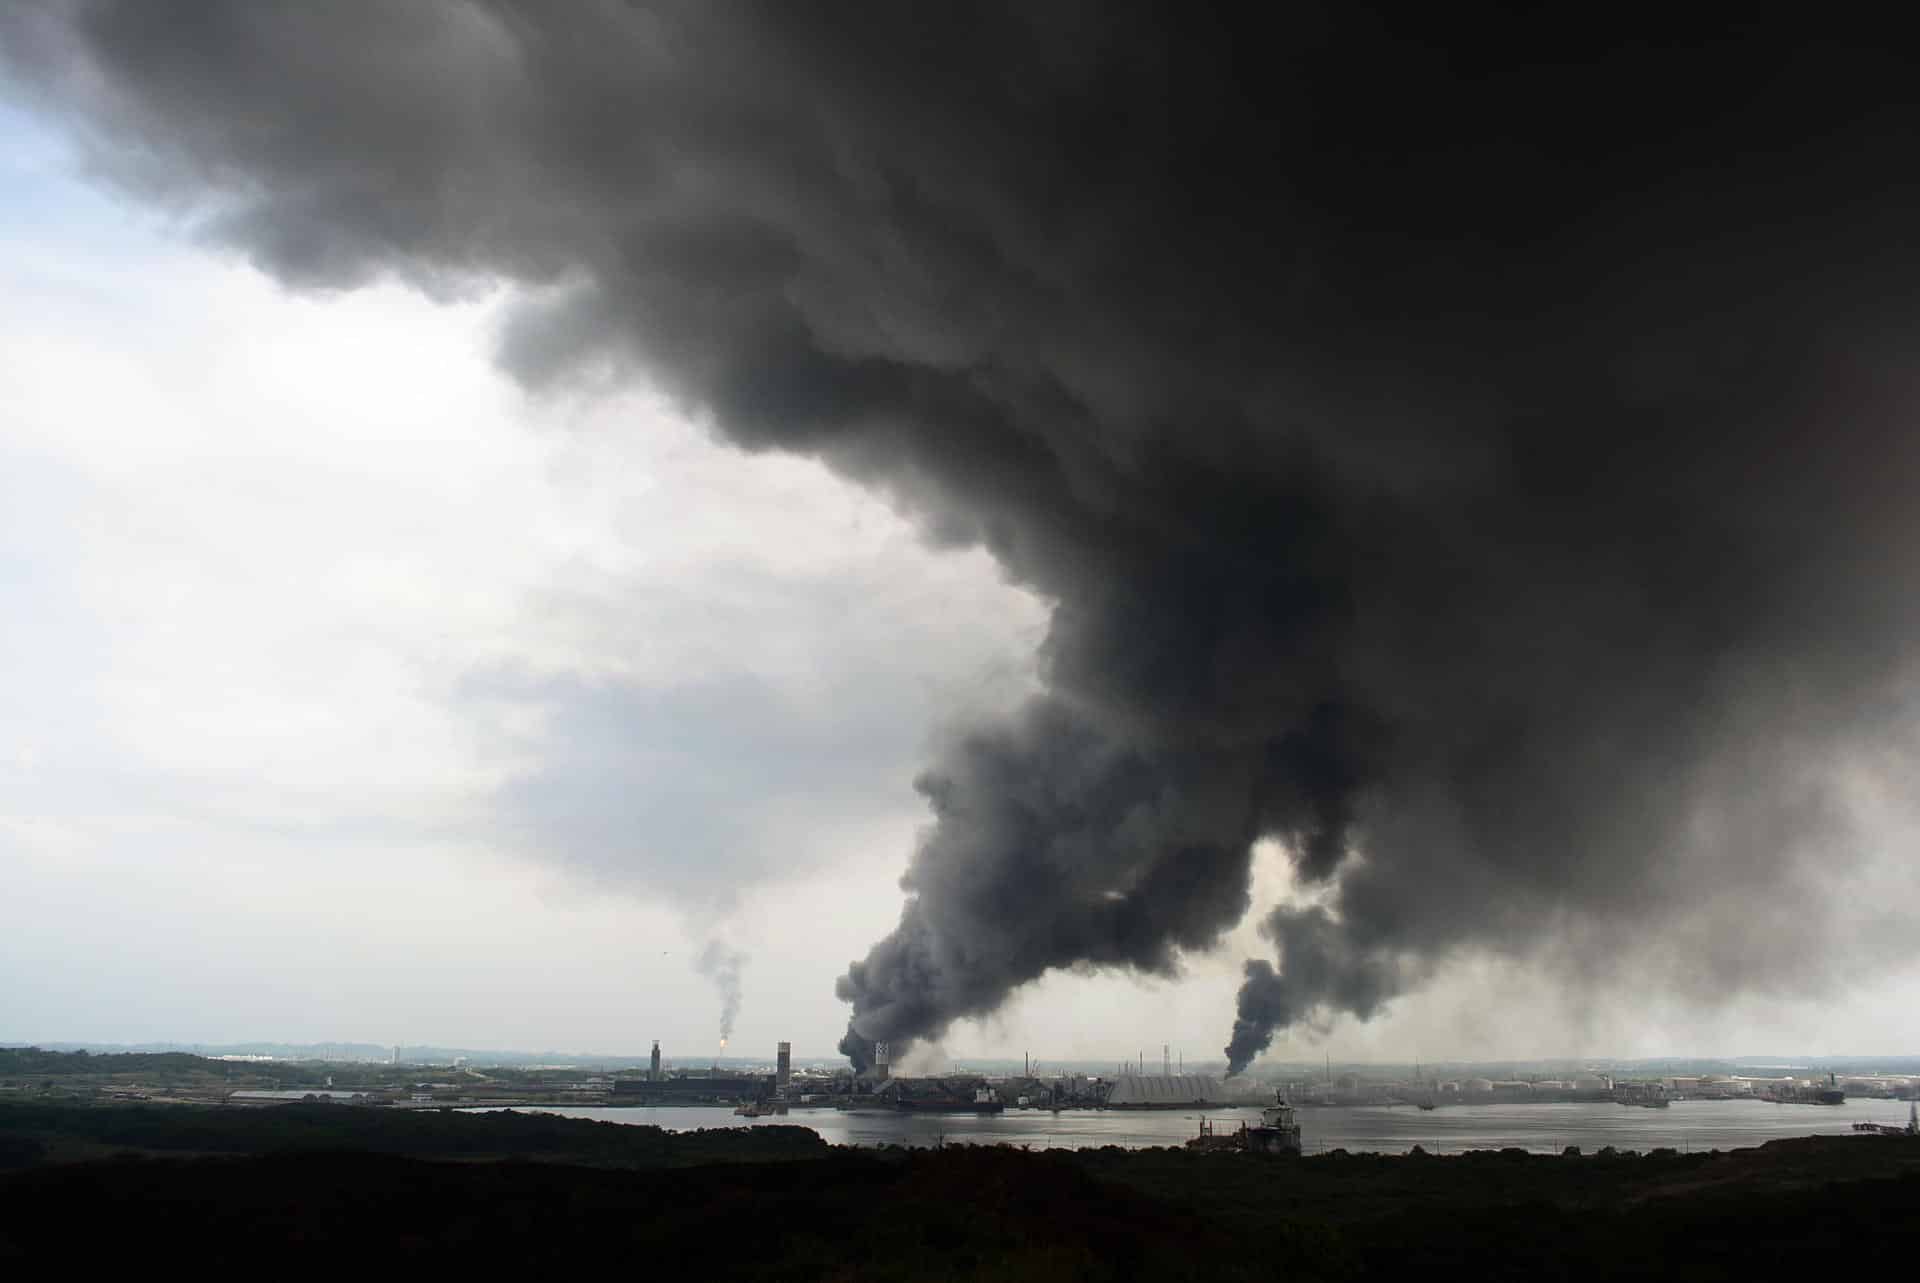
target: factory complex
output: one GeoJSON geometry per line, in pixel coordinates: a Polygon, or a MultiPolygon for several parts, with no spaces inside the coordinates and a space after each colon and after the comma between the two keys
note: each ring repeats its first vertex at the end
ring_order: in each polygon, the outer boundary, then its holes
{"type": "Polygon", "coordinates": [[[660,1047],[656,1041],[645,1075],[612,1077],[605,1085],[612,1102],[647,1106],[704,1105],[765,1106],[782,1113],[792,1108],[819,1107],[909,1112],[993,1113],[1009,1109],[1173,1109],[1220,1105],[1228,1100],[1215,1078],[1200,1074],[1124,1072],[1114,1075],[1034,1074],[1030,1062],[1023,1073],[999,1076],[959,1073],[924,1076],[895,1076],[886,1043],[877,1044],[874,1064],[862,1074],[848,1070],[792,1069],[790,1043],[779,1043],[772,1073],[730,1073],[715,1069],[680,1071],[663,1068],[660,1047]]]}

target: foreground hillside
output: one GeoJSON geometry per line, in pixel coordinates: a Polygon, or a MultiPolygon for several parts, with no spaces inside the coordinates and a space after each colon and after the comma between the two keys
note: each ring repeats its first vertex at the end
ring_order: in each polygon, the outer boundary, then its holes
{"type": "Polygon", "coordinates": [[[1052,1153],[956,1148],[933,1152],[832,1150],[800,1127],[688,1134],[526,1115],[411,1115],[333,1107],[238,1111],[180,1109],[58,1110],[0,1106],[0,1262],[138,1264],[173,1257],[207,1267],[299,1262],[691,1268],[708,1277],[775,1279],[1128,1279],[1383,1278],[1414,1270],[1435,1277],[1740,1279],[1909,1266],[1920,1245],[1920,1142],[1889,1138],[1807,1139],[1725,1154],[1553,1157],[1507,1152],[1452,1157],[1327,1155],[1293,1162],[1165,1150],[1052,1153]]]}

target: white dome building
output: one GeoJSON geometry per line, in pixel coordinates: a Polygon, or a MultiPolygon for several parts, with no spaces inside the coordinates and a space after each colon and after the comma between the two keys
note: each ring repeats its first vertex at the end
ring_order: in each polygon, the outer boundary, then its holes
{"type": "Polygon", "coordinates": [[[1180,1075],[1148,1076],[1127,1074],[1116,1079],[1107,1099],[1109,1108],[1168,1109],[1199,1105],[1214,1105],[1221,1102],[1220,1086],[1213,1078],[1202,1075],[1180,1075]]]}

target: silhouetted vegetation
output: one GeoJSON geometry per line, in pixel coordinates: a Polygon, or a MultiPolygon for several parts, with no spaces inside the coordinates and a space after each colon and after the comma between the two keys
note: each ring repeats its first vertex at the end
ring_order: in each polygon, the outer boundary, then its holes
{"type": "Polygon", "coordinates": [[[761,1127],[680,1134],[530,1114],[466,1115],[290,1105],[266,1110],[0,1108],[0,1156],[12,1155],[17,1169],[0,1178],[0,1262],[62,1260],[82,1241],[96,1264],[143,1263],[176,1255],[204,1267],[253,1267],[296,1250],[303,1265],[401,1262],[436,1266],[690,1268],[712,1277],[763,1279],[1351,1279],[1395,1277],[1736,1280],[1903,1265],[1920,1247],[1920,1143],[1894,1138],[1812,1138],[1721,1154],[1377,1156],[1339,1153],[1293,1161],[1179,1150],[1047,1152],[958,1147],[935,1151],[830,1149],[804,1128],[761,1127]],[[52,1162],[76,1145],[125,1157],[52,1162]],[[151,1157],[217,1150],[229,1157],[151,1157]]]}
{"type": "MultiPolygon", "coordinates": [[[[384,1070],[383,1066],[346,1065],[335,1067],[288,1061],[223,1061],[183,1052],[90,1053],[86,1051],[63,1052],[27,1047],[0,1047],[0,1084],[28,1084],[48,1088],[64,1085],[124,1083],[133,1081],[180,1086],[253,1086],[270,1087],[312,1084],[331,1072],[345,1079],[365,1079],[371,1070],[384,1070]]],[[[417,1077],[422,1071],[415,1069],[408,1072],[417,1077]]]]}
{"type": "Polygon", "coordinates": [[[80,1074],[110,1074],[185,1075],[204,1071],[220,1063],[187,1053],[118,1053],[94,1055],[85,1051],[69,1052],[46,1051],[36,1047],[0,1047],[0,1078],[32,1079],[80,1074]]]}
{"type": "Polygon", "coordinates": [[[830,1149],[816,1133],[803,1127],[765,1126],[670,1133],[659,1128],[566,1118],[543,1113],[392,1110],[325,1104],[290,1104],[260,1109],[184,1106],[77,1107],[50,1105],[0,1106],[0,1139],[35,1142],[54,1155],[84,1157],[133,1151],[156,1154],[237,1155],[342,1152],[442,1158],[520,1158],[653,1167],[820,1157],[830,1149]]]}

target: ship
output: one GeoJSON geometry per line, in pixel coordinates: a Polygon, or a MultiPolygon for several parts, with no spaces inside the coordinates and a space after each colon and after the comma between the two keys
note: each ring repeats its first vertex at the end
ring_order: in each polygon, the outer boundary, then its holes
{"type": "Polygon", "coordinates": [[[1215,1132],[1210,1119],[1202,1117],[1198,1135],[1185,1142],[1186,1149],[1202,1152],[1241,1152],[1272,1155],[1299,1155],[1302,1151],[1302,1131],[1293,1109],[1286,1101],[1283,1094],[1277,1092],[1274,1104],[1262,1109],[1260,1126],[1248,1126],[1244,1121],[1236,1131],[1228,1133],[1215,1132]]]}
{"type": "Polygon", "coordinates": [[[1286,1101],[1283,1093],[1276,1092],[1275,1103],[1262,1109],[1261,1126],[1246,1128],[1246,1146],[1249,1152],[1272,1154],[1300,1154],[1302,1150],[1302,1131],[1293,1109],[1286,1101]]]}
{"type": "Polygon", "coordinates": [[[956,1094],[932,1094],[916,1096],[900,1095],[894,1102],[895,1108],[902,1112],[933,1113],[967,1113],[990,1114],[1003,1112],[1006,1107],[989,1088],[980,1088],[970,1098],[956,1094]]]}
{"type": "MultiPolygon", "coordinates": [[[[1432,1111],[1436,1109],[1435,1092],[1430,1082],[1426,1087],[1424,1095],[1418,1096],[1414,1102],[1420,1111],[1432,1111]]],[[[1416,1062],[1415,1071],[1415,1079],[1416,1083],[1424,1081],[1418,1062],[1416,1062]]]]}
{"type": "Polygon", "coordinates": [[[1185,1149],[1201,1152],[1244,1152],[1247,1147],[1245,1138],[1246,1128],[1244,1123],[1235,1131],[1227,1133],[1215,1132],[1211,1119],[1201,1117],[1198,1135],[1185,1141],[1185,1149]]]}
{"type": "Polygon", "coordinates": [[[1771,1103],[1837,1106],[1845,1102],[1845,1093],[1838,1087],[1835,1075],[1830,1072],[1826,1086],[1787,1084],[1774,1087],[1762,1094],[1761,1098],[1771,1103]]]}
{"type": "Polygon", "coordinates": [[[872,1094],[872,1107],[908,1113],[958,1113],[995,1114],[1005,1111],[1006,1105],[993,1089],[977,1079],[891,1079],[872,1094]]]}

